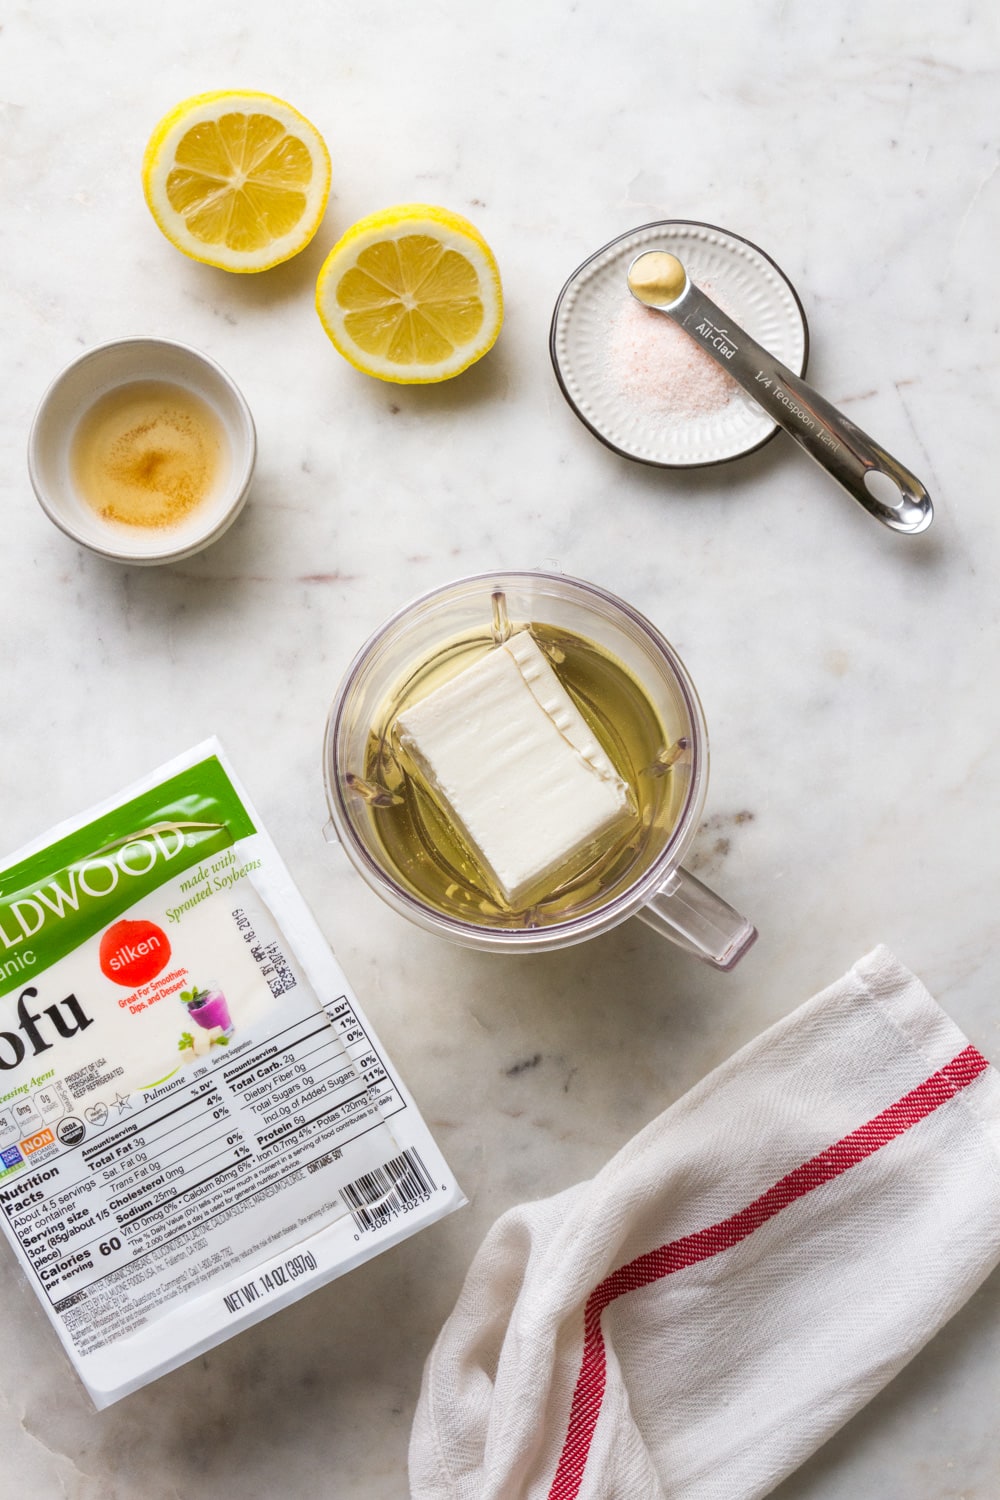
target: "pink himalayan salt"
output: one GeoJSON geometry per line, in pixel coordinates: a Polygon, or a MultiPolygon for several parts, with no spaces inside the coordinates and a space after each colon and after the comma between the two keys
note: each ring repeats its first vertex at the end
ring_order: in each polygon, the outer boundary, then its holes
{"type": "MultiPolygon", "coordinates": [[[[607,372],[619,394],[649,414],[690,418],[711,415],[723,409],[740,386],[686,332],[665,315],[642,305],[626,292],[611,328],[608,349],[607,372]]],[[[729,310],[706,281],[702,287],[725,312],[729,310]]]]}

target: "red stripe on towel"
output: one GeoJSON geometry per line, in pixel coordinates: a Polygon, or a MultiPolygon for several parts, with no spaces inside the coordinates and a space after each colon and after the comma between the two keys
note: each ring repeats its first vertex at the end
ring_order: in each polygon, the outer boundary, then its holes
{"type": "Polygon", "coordinates": [[[733,1247],[790,1204],[866,1159],[940,1107],[975,1079],[989,1064],[971,1044],[940,1070],[874,1118],[786,1175],[749,1205],[723,1221],[645,1253],[609,1274],[591,1293],[585,1306],[583,1355],[573,1396],[567,1434],[547,1500],[576,1500],[603,1399],[606,1380],[606,1354],[600,1319],[605,1308],[619,1297],[733,1247]]]}

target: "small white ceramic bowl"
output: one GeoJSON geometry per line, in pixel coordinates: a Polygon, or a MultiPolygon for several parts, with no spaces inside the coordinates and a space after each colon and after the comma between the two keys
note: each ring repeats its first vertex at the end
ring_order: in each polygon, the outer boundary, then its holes
{"type": "Polygon", "coordinates": [[[252,414],[238,387],[220,366],[199,351],[180,343],[148,337],[134,337],[110,342],[87,351],[59,374],[43,396],[33,420],[28,442],[28,468],[35,494],[49,518],[69,537],[103,557],[132,564],[149,565],[176,561],[196,553],[218,539],[233,522],[245,503],[255,465],[256,437],[252,414]],[[138,381],[168,382],[183,387],[207,403],[219,417],[230,452],[217,488],[189,515],[172,526],[145,530],[103,519],[79,493],[73,479],[70,457],[74,435],[84,414],[106,393],[138,381]]]}

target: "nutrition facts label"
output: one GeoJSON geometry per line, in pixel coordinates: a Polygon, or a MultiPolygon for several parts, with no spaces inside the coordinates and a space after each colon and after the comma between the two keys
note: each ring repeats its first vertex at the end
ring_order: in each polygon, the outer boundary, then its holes
{"type": "Polygon", "coordinates": [[[117,1095],[103,1129],[89,1131],[81,1144],[46,1149],[39,1163],[0,1190],[0,1208],[42,1288],[82,1354],[101,1347],[146,1322],[152,1310],[190,1287],[205,1288],[245,1258],[278,1251],[309,1232],[309,1221],[355,1211],[357,1194],[347,1195],[353,1182],[393,1161],[399,1151],[387,1122],[406,1105],[349,999],[342,995],[322,1009],[309,995],[287,1008],[288,1024],[258,1041],[251,1036],[225,1054],[146,1094],[117,1095]]]}

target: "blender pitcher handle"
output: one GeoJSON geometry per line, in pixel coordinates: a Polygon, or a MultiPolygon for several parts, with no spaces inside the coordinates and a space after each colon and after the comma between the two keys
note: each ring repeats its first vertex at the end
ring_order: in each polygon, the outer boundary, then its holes
{"type": "Polygon", "coordinates": [[[645,906],[636,913],[639,918],[687,952],[723,971],[732,970],[758,937],[756,928],[714,892],[683,867],[677,867],[645,906]]]}

